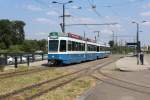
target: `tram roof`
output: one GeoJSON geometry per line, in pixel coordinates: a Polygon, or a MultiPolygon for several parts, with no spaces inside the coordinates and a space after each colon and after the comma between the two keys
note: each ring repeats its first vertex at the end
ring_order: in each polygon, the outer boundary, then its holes
{"type": "Polygon", "coordinates": [[[68,33],[56,32],[51,32],[50,34],[49,32],[49,37],[55,39],[59,37],[68,37],[80,40],[82,40],[90,42],[96,43],[96,41],[92,39],[82,37],[82,36],[72,33],[68,33]]]}

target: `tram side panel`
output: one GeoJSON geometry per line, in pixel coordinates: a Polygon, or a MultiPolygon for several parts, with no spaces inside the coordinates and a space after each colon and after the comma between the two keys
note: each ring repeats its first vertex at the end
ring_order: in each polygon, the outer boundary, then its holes
{"type": "Polygon", "coordinates": [[[48,56],[48,61],[51,63],[59,63],[64,64],[79,63],[84,61],[95,60],[99,58],[103,58],[109,55],[109,53],[105,51],[104,47],[100,47],[98,44],[90,42],[88,42],[81,40],[73,39],[66,37],[61,37],[57,39],[53,39],[49,40],[48,45],[48,51],[49,49],[48,56]]]}

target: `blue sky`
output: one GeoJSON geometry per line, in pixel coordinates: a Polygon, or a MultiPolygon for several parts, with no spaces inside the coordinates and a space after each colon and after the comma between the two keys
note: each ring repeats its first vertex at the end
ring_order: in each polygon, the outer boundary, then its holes
{"type": "MultiPolygon", "coordinates": [[[[116,35],[123,36],[128,36],[126,37],[118,37],[118,41],[131,41],[135,40],[136,29],[136,25],[132,23],[132,21],[136,21],[136,22],[140,23],[140,30],[142,31],[140,34],[140,41],[141,39],[143,45],[146,44],[150,44],[150,27],[150,0],[73,0],[73,3],[66,5],[66,14],[72,15],[70,16],[72,17],[66,18],[66,24],[85,23],[110,23],[115,22],[119,23],[117,25],[103,26],[68,26],[66,27],[66,31],[81,35],[85,32],[87,37],[95,38],[96,33],[93,32],[95,31],[99,31],[101,32],[100,36],[99,41],[104,42],[108,42],[111,38],[112,40],[112,30],[116,35]],[[146,23],[142,23],[143,20],[147,21],[146,23]],[[97,7],[93,9],[92,6],[93,6],[97,7]],[[78,7],[82,7],[79,10],[78,7]]],[[[63,15],[62,14],[62,5],[56,4],[54,4],[50,3],[54,0],[0,0],[0,19],[22,20],[26,23],[25,30],[27,40],[28,39],[46,39],[48,35],[49,32],[54,31],[61,31],[59,24],[60,24],[62,20],[59,16],[63,15]]],[[[62,2],[66,2],[69,0],[57,0],[55,1],[62,2]]]]}

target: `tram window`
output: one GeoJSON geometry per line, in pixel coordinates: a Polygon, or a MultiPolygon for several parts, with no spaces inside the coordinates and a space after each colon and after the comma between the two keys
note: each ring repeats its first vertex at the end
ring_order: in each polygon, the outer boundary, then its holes
{"type": "Polygon", "coordinates": [[[68,41],[68,51],[72,51],[72,41],[68,41]]]}
{"type": "Polygon", "coordinates": [[[83,51],[85,51],[85,44],[83,44],[83,51]]]}
{"type": "Polygon", "coordinates": [[[90,51],[93,51],[93,45],[90,45],[90,51]]]}
{"type": "Polygon", "coordinates": [[[92,45],[89,45],[89,51],[92,51],[92,45]]]}
{"type": "Polygon", "coordinates": [[[81,51],[81,43],[78,43],[78,51],[81,51]]]}
{"type": "Polygon", "coordinates": [[[99,51],[101,51],[101,47],[99,45],[99,51]]]}
{"type": "Polygon", "coordinates": [[[99,46],[97,46],[97,52],[99,52],[99,46]]]}
{"type": "Polygon", "coordinates": [[[91,45],[91,51],[96,51],[95,45],[91,45]]]}
{"type": "Polygon", "coordinates": [[[95,45],[93,45],[93,51],[96,51],[95,45]]]}
{"type": "Polygon", "coordinates": [[[49,40],[49,51],[58,51],[58,40],[49,40]]]}
{"type": "Polygon", "coordinates": [[[87,50],[90,51],[96,51],[97,50],[97,46],[89,44],[87,46],[87,50]]]}
{"type": "Polygon", "coordinates": [[[107,47],[105,47],[105,51],[107,51],[107,47]]]}
{"type": "Polygon", "coordinates": [[[103,51],[103,47],[101,45],[100,47],[100,51],[103,51]]]}
{"type": "Polygon", "coordinates": [[[102,47],[102,51],[105,51],[105,47],[102,47]]]}
{"type": "Polygon", "coordinates": [[[101,45],[101,51],[103,51],[103,47],[101,45]]]}
{"type": "Polygon", "coordinates": [[[80,46],[79,48],[80,44],[79,41],[78,43],[77,41],[77,51],[80,51],[80,46]]]}
{"type": "Polygon", "coordinates": [[[102,51],[101,46],[99,48],[100,51],[102,51]]]}
{"type": "Polygon", "coordinates": [[[60,52],[66,52],[66,40],[61,40],[60,43],[60,52]]]}
{"type": "Polygon", "coordinates": [[[80,51],[80,43],[78,41],[78,51],[80,51]]]}
{"type": "Polygon", "coordinates": [[[83,48],[84,44],[83,43],[79,43],[79,51],[83,51],[83,48]]]}
{"type": "Polygon", "coordinates": [[[106,51],[106,49],[108,48],[104,47],[104,51],[106,51]]]}
{"type": "Polygon", "coordinates": [[[83,51],[83,45],[82,44],[84,43],[80,43],[80,51],[83,51]]]}
{"type": "Polygon", "coordinates": [[[81,51],[85,51],[85,44],[83,43],[81,43],[81,51]]]}
{"type": "Polygon", "coordinates": [[[89,51],[89,45],[87,45],[87,51],[89,51]]]}
{"type": "Polygon", "coordinates": [[[75,51],[75,42],[72,41],[72,51],[75,51]]]}
{"type": "Polygon", "coordinates": [[[94,46],[94,51],[97,51],[97,46],[94,46]]]}
{"type": "Polygon", "coordinates": [[[94,51],[94,47],[95,46],[91,45],[91,51],[94,51]]]}
{"type": "Polygon", "coordinates": [[[79,43],[75,42],[74,51],[78,51],[78,44],[79,43]]]}

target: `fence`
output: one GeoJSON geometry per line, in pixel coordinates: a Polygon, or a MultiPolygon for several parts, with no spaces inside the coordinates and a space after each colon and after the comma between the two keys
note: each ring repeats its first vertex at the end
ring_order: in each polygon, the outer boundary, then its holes
{"type": "Polygon", "coordinates": [[[13,63],[16,68],[18,64],[28,63],[27,64],[28,66],[30,62],[40,61],[44,60],[48,60],[46,59],[48,58],[46,53],[0,53],[0,63],[1,61],[0,65],[13,65],[13,63]]]}

